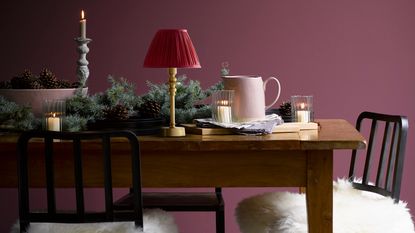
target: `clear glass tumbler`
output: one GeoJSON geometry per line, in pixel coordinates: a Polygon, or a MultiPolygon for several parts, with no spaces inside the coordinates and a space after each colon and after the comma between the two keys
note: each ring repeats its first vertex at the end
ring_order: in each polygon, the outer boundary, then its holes
{"type": "Polygon", "coordinates": [[[66,100],[45,100],[43,104],[44,122],[44,130],[53,131],[62,131],[62,120],[65,115],[66,110],[65,101],[66,100]]]}
{"type": "Polygon", "coordinates": [[[294,122],[310,122],[314,121],[313,102],[313,96],[304,96],[296,95],[291,97],[292,120],[294,122]]]}
{"type": "Polygon", "coordinates": [[[234,90],[222,90],[212,93],[212,102],[211,107],[212,113],[212,117],[215,122],[224,123],[232,123],[232,107],[234,95],[234,90]]]}

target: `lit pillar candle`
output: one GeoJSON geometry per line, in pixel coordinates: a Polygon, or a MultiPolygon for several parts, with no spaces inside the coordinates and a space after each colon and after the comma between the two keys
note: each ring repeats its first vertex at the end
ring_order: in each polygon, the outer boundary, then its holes
{"type": "Polygon", "coordinates": [[[80,26],[80,37],[83,39],[87,38],[86,37],[86,20],[84,11],[82,9],[81,13],[80,26]]]}
{"type": "Polygon", "coordinates": [[[297,122],[310,122],[310,112],[309,110],[305,110],[305,103],[301,103],[299,108],[296,112],[296,116],[297,122]]]}
{"type": "Polygon", "coordinates": [[[54,113],[53,112],[49,118],[48,116],[46,120],[47,122],[47,130],[52,131],[60,131],[60,118],[55,116],[57,115],[54,113]]]}
{"type": "Polygon", "coordinates": [[[218,122],[223,123],[231,123],[232,121],[231,107],[229,106],[219,106],[217,107],[218,115],[218,122]]]}
{"type": "Polygon", "coordinates": [[[226,100],[220,100],[217,108],[218,122],[223,123],[231,123],[232,121],[232,110],[230,105],[229,107],[229,102],[226,100]]]}

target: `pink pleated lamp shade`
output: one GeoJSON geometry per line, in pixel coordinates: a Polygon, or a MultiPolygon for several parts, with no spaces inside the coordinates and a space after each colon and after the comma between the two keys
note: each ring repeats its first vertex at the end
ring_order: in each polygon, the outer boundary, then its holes
{"type": "Polygon", "coordinates": [[[158,31],[153,39],[149,48],[146,55],[144,63],[144,67],[157,68],[201,68],[199,60],[192,42],[190,37],[186,29],[163,29],[158,31]]]}

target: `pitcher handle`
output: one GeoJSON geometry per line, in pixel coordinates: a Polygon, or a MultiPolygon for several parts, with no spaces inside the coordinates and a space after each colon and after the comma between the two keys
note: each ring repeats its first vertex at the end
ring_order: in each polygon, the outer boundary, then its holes
{"type": "Polygon", "coordinates": [[[275,80],[277,82],[278,88],[278,93],[274,101],[269,105],[265,106],[265,110],[266,110],[273,106],[278,100],[280,96],[281,91],[281,87],[280,83],[278,79],[274,77],[269,77],[269,78],[265,80],[263,86],[264,92],[264,94],[266,90],[266,86],[268,82],[268,81],[273,80],[275,80]]]}

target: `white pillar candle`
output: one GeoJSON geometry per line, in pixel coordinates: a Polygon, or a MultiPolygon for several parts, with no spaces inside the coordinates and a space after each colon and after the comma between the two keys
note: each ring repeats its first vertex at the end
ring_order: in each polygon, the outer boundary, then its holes
{"type": "Polygon", "coordinates": [[[80,37],[83,39],[87,38],[86,37],[86,20],[84,11],[82,9],[81,13],[80,26],[80,37]]]}
{"type": "Polygon", "coordinates": [[[306,110],[297,110],[296,112],[296,116],[297,122],[310,122],[310,111],[306,110]]]}
{"type": "Polygon", "coordinates": [[[230,123],[232,122],[232,118],[231,107],[229,106],[218,106],[217,109],[218,122],[223,123],[230,123]]]}
{"type": "Polygon", "coordinates": [[[299,107],[299,110],[296,111],[296,116],[297,122],[310,122],[311,118],[310,117],[310,111],[305,109],[307,108],[306,107],[305,103],[301,103],[299,107]]]}
{"type": "Polygon", "coordinates": [[[52,116],[48,117],[47,116],[46,122],[47,120],[47,130],[52,131],[60,131],[60,118],[55,115],[56,114],[52,114],[52,116]]]}

